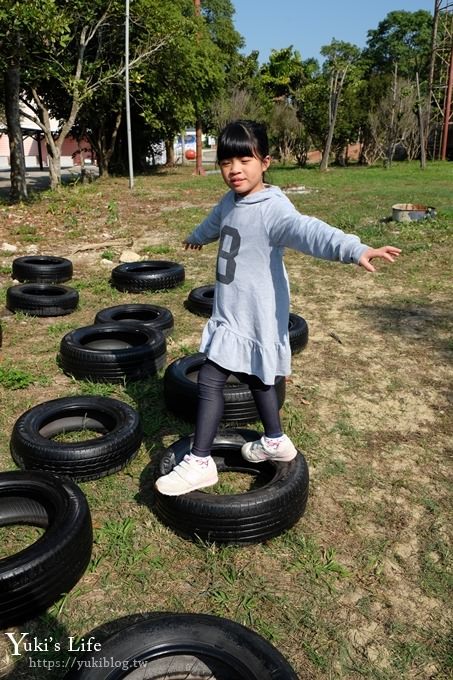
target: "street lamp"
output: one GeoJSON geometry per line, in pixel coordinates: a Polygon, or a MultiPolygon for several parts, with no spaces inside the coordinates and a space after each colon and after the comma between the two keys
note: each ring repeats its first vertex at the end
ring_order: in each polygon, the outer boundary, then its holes
{"type": "Polygon", "coordinates": [[[128,150],[129,183],[129,188],[132,189],[134,185],[133,162],[131,125],[130,106],[129,83],[129,10],[130,0],[126,0],[125,32],[125,89],[126,111],[127,144],[128,150]]]}

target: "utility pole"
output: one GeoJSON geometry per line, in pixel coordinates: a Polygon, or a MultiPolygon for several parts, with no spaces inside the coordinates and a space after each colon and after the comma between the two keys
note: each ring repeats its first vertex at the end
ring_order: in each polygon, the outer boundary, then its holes
{"type": "Polygon", "coordinates": [[[125,34],[125,89],[126,111],[127,144],[128,150],[129,183],[129,188],[133,190],[134,184],[133,162],[132,143],[131,124],[130,105],[129,82],[129,10],[130,0],[126,0],[125,34]]]}
{"type": "Polygon", "coordinates": [[[453,0],[435,0],[431,52],[431,60],[428,86],[429,90],[429,101],[427,131],[427,147],[432,159],[446,160],[448,153],[448,137],[450,128],[453,121],[452,97],[453,81],[453,0]]]}
{"type": "MultiPolygon", "coordinates": [[[[195,123],[196,137],[196,164],[195,175],[205,175],[205,171],[202,165],[202,129],[201,120],[199,116],[198,111],[196,111],[196,119],[195,123]]],[[[198,18],[201,13],[201,0],[194,0],[194,6],[195,14],[198,18]]]]}
{"type": "Polygon", "coordinates": [[[444,104],[444,122],[442,134],[442,138],[441,159],[446,161],[447,157],[448,138],[452,106],[453,76],[453,45],[450,52],[449,68],[448,73],[447,89],[444,104]]]}

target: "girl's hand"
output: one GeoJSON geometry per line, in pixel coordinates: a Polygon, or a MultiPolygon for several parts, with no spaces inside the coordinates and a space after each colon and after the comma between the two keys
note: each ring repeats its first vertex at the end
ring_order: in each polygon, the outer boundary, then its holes
{"type": "Polygon", "coordinates": [[[200,244],[194,244],[183,241],[183,245],[185,250],[191,249],[196,250],[201,250],[203,246],[200,244]]]}
{"type": "Polygon", "coordinates": [[[359,265],[363,267],[368,271],[372,272],[376,271],[375,267],[371,264],[371,260],[375,258],[381,258],[386,260],[390,262],[394,262],[401,252],[401,249],[391,246],[384,246],[377,249],[369,248],[362,254],[358,262],[359,265]]]}

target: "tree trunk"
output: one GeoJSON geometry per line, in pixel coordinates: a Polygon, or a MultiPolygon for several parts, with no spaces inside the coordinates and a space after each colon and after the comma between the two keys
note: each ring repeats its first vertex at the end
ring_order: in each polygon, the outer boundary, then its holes
{"type": "Polygon", "coordinates": [[[5,95],[5,110],[8,132],[10,155],[10,178],[11,182],[10,197],[12,202],[17,202],[28,199],[26,179],[26,172],[22,132],[20,124],[20,108],[19,104],[20,86],[20,67],[15,65],[10,67],[6,70],[4,75],[5,95]]]}
{"type": "Polygon", "coordinates": [[[326,171],[328,167],[331,148],[332,144],[336,121],[339,97],[339,92],[337,92],[337,88],[338,74],[335,74],[331,81],[331,89],[329,103],[329,127],[326,142],[324,148],[320,165],[320,171],[326,171]]]}
{"type": "Polygon", "coordinates": [[[169,166],[174,166],[175,164],[175,155],[174,148],[173,139],[169,140],[165,140],[166,159],[166,165],[169,166]]]}
{"type": "Polygon", "coordinates": [[[397,93],[398,71],[398,63],[395,61],[394,68],[392,90],[392,105],[390,121],[389,132],[385,165],[389,168],[391,166],[396,145],[395,124],[397,104],[397,93]]]}
{"type": "Polygon", "coordinates": [[[336,122],[340,99],[345,79],[349,66],[348,64],[341,70],[336,71],[331,82],[331,91],[329,105],[329,128],[326,142],[321,161],[320,168],[321,172],[327,170],[336,122]]]}
{"type": "Polygon", "coordinates": [[[110,164],[115,148],[118,133],[122,119],[122,110],[119,110],[116,115],[114,126],[110,136],[110,145],[105,149],[104,160],[104,176],[109,176],[110,164]]]}
{"type": "Polygon", "coordinates": [[[115,114],[115,120],[112,127],[110,119],[106,124],[105,120],[101,120],[98,126],[92,130],[85,133],[90,144],[95,153],[99,172],[99,177],[109,177],[110,173],[110,164],[114,153],[119,130],[122,120],[122,109],[115,114]]]}
{"type": "Polygon", "coordinates": [[[320,165],[320,171],[324,171],[328,168],[330,152],[332,144],[333,138],[336,119],[336,113],[335,116],[332,120],[331,124],[330,124],[326,141],[324,148],[322,157],[320,165]]]}
{"type": "Polygon", "coordinates": [[[55,144],[50,147],[47,143],[48,163],[51,189],[57,189],[61,184],[61,155],[60,148],[55,144]]]}

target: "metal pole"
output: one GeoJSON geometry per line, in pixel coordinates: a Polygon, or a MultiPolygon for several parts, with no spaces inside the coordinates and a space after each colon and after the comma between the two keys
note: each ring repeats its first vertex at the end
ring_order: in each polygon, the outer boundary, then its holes
{"type": "MultiPolygon", "coordinates": [[[[202,164],[202,128],[201,119],[196,111],[196,119],[195,123],[196,133],[196,164],[195,175],[204,175],[205,171],[202,164]]],[[[195,14],[198,17],[201,13],[201,0],[194,0],[194,4],[195,14]]]]}
{"type": "Polygon", "coordinates": [[[130,0],[126,0],[125,34],[125,88],[126,110],[127,145],[128,149],[129,182],[129,187],[131,190],[134,186],[133,161],[132,146],[131,121],[130,110],[129,79],[129,8],[130,0]]]}
{"type": "Polygon", "coordinates": [[[441,160],[446,160],[447,156],[447,151],[451,110],[452,95],[453,87],[453,47],[450,54],[448,82],[444,110],[443,132],[442,143],[441,160]]]}

